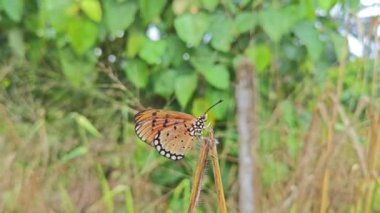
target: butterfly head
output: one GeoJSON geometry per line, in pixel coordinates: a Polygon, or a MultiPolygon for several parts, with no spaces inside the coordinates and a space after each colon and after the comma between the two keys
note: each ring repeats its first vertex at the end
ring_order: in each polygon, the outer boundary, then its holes
{"type": "Polygon", "coordinates": [[[212,108],[218,104],[222,102],[222,100],[219,100],[219,101],[206,110],[205,113],[198,118],[190,129],[190,135],[197,136],[198,136],[202,135],[202,131],[205,127],[205,123],[207,119],[207,112],[212,108]]]}
{"type": "Polygon", "coordinates": [[[195,123],[195,127],[200,128],[198,129],[203,129],[205,127],[205,123],[207,119],[207,115],[203,114],[205,115],[202,115],[197,119],[195,123]]]}
{"type": "Polygon", "coordinates": [[[195,122],[191,128],[189,129],[190,131],[190,135],[194,136],[198,136],[202,135],[202,131],[204,128],[205,127],[206,115],[201,115],[195,122]]]}

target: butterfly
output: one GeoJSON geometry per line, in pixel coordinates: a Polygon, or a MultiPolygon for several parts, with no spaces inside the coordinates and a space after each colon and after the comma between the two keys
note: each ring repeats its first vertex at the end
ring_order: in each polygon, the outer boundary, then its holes
{"type": "Polygon", "coordinates": [[[146,143],[154,147],[159,153],[161,155],[172,160],[179,160],[183,159],[186,152],[191,149],[197,137],[202,135],[202,131],[205,127],[207,112],[216,105],[222,102],[220,99],[219,101],[207,109],[204,114],[197,118],[192,115],[180,112],[157,109],[151,109],[140,111],[134,116],[135,128],[135,132],[140,139],[146,143]]]}

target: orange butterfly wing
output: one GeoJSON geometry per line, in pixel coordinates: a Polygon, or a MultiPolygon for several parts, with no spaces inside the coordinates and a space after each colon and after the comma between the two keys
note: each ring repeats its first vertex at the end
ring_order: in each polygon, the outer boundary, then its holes
{"type": "Polygon", "coordinates": [[[137,136],[142,140],[148,144],[155,147],[160,154],[172,160],[179,160],[183,158],[187,150],[190,150],[195,141],[195,135],[190,133],[198,119],[193,116],[185,113],[154,109],[149,109],[136,114],[134,119],[136,124],[135,129],[137,136]]]}

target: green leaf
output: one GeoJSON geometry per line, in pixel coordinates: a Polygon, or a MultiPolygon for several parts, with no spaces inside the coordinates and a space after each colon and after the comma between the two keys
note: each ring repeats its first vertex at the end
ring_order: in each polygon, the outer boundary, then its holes
{"type": "Polygon", "coordinates": [[[166,48],[166,44],[165,40],[156,41],[146,40],[147,41],[143,44],[142,48],[139,53],[139,56],[143,59],[149,64],[160,64],[162,61],[162,57],[165,53],[166,48]]]}
{"type": "Polygon", "coordinates": [[[201,3],[203,7],[204,8],[211,12],[213,12],[218,5],[220,0],[201,0],[201,3]]]}
{"type": "Polygon", "coordinates": [[[140,14],[145,24],[149,23],[150,22],[155,18],[160,15],[162,10],[166,4],[166,0],[157,0],[153,1],[147,0],[139,0],[139,4],[140,14]]]}
{"type": "Polygon", "coordinates": [[[269,8],[271,9],[264,10],[260,13],[259,18],[260,24],[271,39],[275,42],[279,42],[284,35],[290,32],[295,24],[305,16],[305,11],[299,7],[295,6],[288,6],[288,7],[277,9],[269,8]]]}
{"type": "Polygon", "coordinates": [[[8,32],[8,44],[12,51],[17,57],[24,58],[25,54],[25,44],[22,31],[21,30],[16,28],[17,29],[10,29],[8,32]]]}
{"type": "Polygon", "coordinates": [[[169,36],[169,37],[165,39],[167,44],[166,53],[163,55],[164,59],[164,64],[173,65],[173,67],[177,67],[183,64],[183,55],[188,51],[186,47],[184,42],[183,42],[176,36],[169,36]]]}
{"type": "Polygon", "coordinates": [[[194,57],[191,58],[191,63],[195,69],[201,73],[206,79],[208,83],[209,83],[213,86],[220,89],[226,89],[229,87],[229,83],[230,77],[228,70],[222,65],[215,65],[217,59],[217,55],[213,51],[208,48],[204,46],[200,46],[202,47],[197,48],[194,57]]]}
{"type": "Polygon", "coordinates": [[[233,21],[229,18],[224,15],[222,15],[218,14],[213,17],[213,20],[211,25],[210,30],[212,36],[211,45],[213,47],[217,50],[224,52],[228,52],[230,50],[230,46],[234,39],[233,36],[233,30],[232,32],[233,26],[233,21]]]}
{"type": "Polygon", "coordinates": [[[77,113],[73,113],[73,116],[79,127],[84,129],[85,130],[93,136],[98,137],[102,135],[100,133],[88,118],[82,115],[77,113]]]}
{"type": "Polygon", "coordinates": [[[218,54],[210,48],[208,46],[202,45],[195,49],[195,51],[194,55],[192,55],[190,63],[198,70],[202,70],[204,67],[213,66],[218,58],[218,54]]]}
{"type": "Polygon", "coordinates": [[[236,14],[240,9],[238,8],[238,4],[237,6],[236,1],[240,1],[238,0],[234,1],[225,1],[224,0],[223,5],[226,11],[228,11],[227,13],[235,15],[233,14],[236,14]]]}
{"type": "Polygon", "coordinates": [[[235,18],[234,23],[237,33],[243,33],[248,32],[254,30],[255,26],[256,26],[258,21],[256,16],[251,12],[242,12],[235,18]]]}
{"type": "Polygon", "coordinates": [[[190,181],[189,179],[182,179],[182,180],[177,186],[174,190],[173,195],[170,200],[170,202],[168,208],[169,209],[174,212],[180,212],[184,210],[182,209],[186,209],[189,204],[190,196],[190,190],[191,186],[190,181]]]}
{"type": "Polygon", "coordinates": [[[206,14],[202,13],[199,13],[195,14],[184,14],[180,16],[178,16],[175,20],[174,25],[179,37],[185,42],[190,45],[194,46],[198,46],[200,43],[204,34],[208,28],[209,24],[209,18],[206,14]]]}
{"type": "Polygon", "coordinates": [[[213,86],[219,89],[225,90],[229,88],[230,79],[230,75],[228,71],[225,66],[221,65],[213,65],[211,66],[206,66],[202,67],[200,71],[207,81],[209,83],[213,86]]]}
{"type": "Polygon", "coordinates": [[[157,77],[155,78],[154,85],[154,92],[165,98],[168,98],[173,94],[174,90],[174,84],[176,76],[176,71],[172,70],[165,70],[167,71],[162,71],[164,72],[157,73],[157,77]]]}
{"type": "MultiPolygon", "coordinates": [[[[192,108],[192,114],[195,116],[199,116],[204,114],[207,109],[211,106],[211,102],[210,104],[207,99],[203,98],[197,98],[193,101],[192,108]]],[[[207,120],[210,121],[209,116],[207,116],[207,120]]]]}
{"type": "Polygon", "coordinates": [[[101,6],[98,0],[81,0],[80,3],[80,7],[87,16],[91,19],[96,22],[100,22],[102,17],[102,13],[101,6]]]}
{"type": "Polygon", "coordinates": [[[2,0],[2,5],[5,11],[5,12],[11,20],[16,22],[20,22],[22,17],[23,12],[24,4],[23,0],[2,0]]]}
{"type": "Polygon", "coordinates": [[[178,101],[182,108],[185,108],[188,103],[190,100],[197,87],[197,75],[194,73],[187,73],[189,74],[184,74],[180,75],[176,78],[175,85],[175,94],[176,96],[178,101]]]}
{"type": "Polygon", "coordinates": [[[306,46],[308,53],[313,61],[317,61],[320,57],[324,48],[324,43],[320,40],[319,36],[320,36],[319,32],[316,30],[313,23],[305,21],[302,22],[296,26],[294,31],[297,36],[306,46]]]}
{"type": "Polygon", "coordinates": [[[1,88],[6,89],[8,89],[11,85],[11,83],[9,79],[4,79],[0,82],[1,84],[1,88]]]}
{"type": "Polygon", "coordinates": [[[133,22],[135,18],[137,10],[137,5],[131,2],[126,2],[119,3],[114,0],[108,0],[104,2],[105,22],[111,35],[116,36],[118,32],[126,30],[133,22]]]}
{"type": "Polygon", "coordinates": [[[271,52],[270,48],[267,45],[263,44],[259,44],[261,45],[253,46],[252,46],[248,48],[247,47],[246,54],[248,57],[256,67],[257,71],[260,72],[266,69],[270,63],[271,61],[271,52]]]}
{"type": "MultiPolygon", "coordinates": [[[[200,116],[200,115],[204,114],[207,109],[218,101],[222,99],[222,98],[219,97],[219,99],[214,101],[215,100],[210,100],[208,96],[207,98],[196,98],[193,103],[192,108],[192,114],[196,116],[200,116]]],[[[208,112],[207,113],[207,122],[209,123],[213,123],[215,122],[217,109],[221,107],[226,103],[224,102],[222,102],[222,103],[213,108],[208,112]]]]}
{"type": "Polygon", "coordinates": [[[324,10],[327,14],[331,8],[336,4],[337,0],[318,0],[318,2],[319,8],[323,10],[324,10]]]}
{"type": "Polygon", "coordinates": [[[98,29],[96,25],[92,22],[88,20],[81,18],[73,18],[68,24],[68,34],[71,44],[71,45],[76,53],[80,55],[84,53],[94,45],[96,41],[97,37],[98,29]]]}
{"type": "Polygon", "coordinates": [[[94,81],[96,77],[96,73],[94,69],[96,61],[96,57],[89,57],[84,55],[79,57],[73,53],[71,49],[67,48],[62,50],[59,55],[60,61],[62,66],[63,72],[68,81],[75,87],[87,87],[91,86],[94,81]]]}
{"type": "Polygon", "coordinates": [[[131,32],[130,32],[128,37],[126,51],[126,55],[131,58],[132,58],[139,52],[146,40],[145,35],[139,32],[133,31],[131,32]]]}
{"type": "Polygon", "coordinates": [[[296,61],[302,59],[300,58],[304,58],[305,52],[304,50],[297,45],[295,45],[289,42],[284,43],[282,44],[282,48],[285,55],[284,57],[291,60],[295,60],[296,61]]]}
{"type": "Polygon", "coordinates": [[[230,90],[223,90],[225,91],[218,90],[210,87],[206,89],[206,93],[205,95],[211,105],[210,106],[220,100],[224,101],[216,107],[211,110],[209,113],[216,117],[215,118],[220,120],[225,118],[227,114],[229,108],[234,108],[233,104],[236,101],[232,98],[234,97],[231,93],[233,92],[230,90]]]}
{"type": "Polygon", "coordinates": [[[63,156],[62,157],[60,160],[62,163],[65,163],[76,158],[80,157],[84,155],[88,152],[88,150],[87,148],[83,146],[78,146],[80,147],[77,147],[72,150],[63,156]]]}
{"type": "Polygon", "coordinates": [[[71,15],[67,12],[69,8],[73,6],[74,4],[73,0],[62,0],[58,1],[54,0],[45,0],[45,5],[47,18],[56,31],[61,32],[65,32],[66,34],[68,22],[69,23],[70,23],[71,15]]]}
{"type": "Polygon", "coordinates": [[[347,50],[347,39],[336,32],[330,32],[329,35],[333,43],[334,49],[336,56],[339,60],[343,58],[342,57],[347,50]]]}
{"type": "Polygon", "coordinates": [[[138,60],[131,60],[127,62],[124,67],[124,70],[127,75],[128,79],[138,88],[142,88],[146,86],[148,82],[149,73],[148,72],[148,68],[146,64],[142,61],[138,60]]]}

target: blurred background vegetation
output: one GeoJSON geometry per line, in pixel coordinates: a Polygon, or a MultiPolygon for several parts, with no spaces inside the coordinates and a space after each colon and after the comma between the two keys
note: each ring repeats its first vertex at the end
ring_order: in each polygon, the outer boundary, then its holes
{"type": "MultiPolygon", "coordinates": [[[[380,212],[380,188],[379,175],[380,133],[378,44],[379,38],[378,20],[376,16],[358,17],[357,12],[365,6],[354,0],[259,1],[243,0],[173,0],[0,0],[0,212],[182,212],[186,211],[199,146],[194,148],[182,161],[174,162],[160,156],[135,136],[132,118],[137,111],[146,107],[172,109],[200,116],[209,105],[220,99],[226,101],[211,111],[209,117],[215,127],[227,204],[230,212],[238,212],[238,176],[239,136],[237,132],[234,87],[236,83],[236,70],[244,57],[253,64],[259,92],[257,128],[259,132],[259,142],[254,153],[258,174],[257,205],[258,212],[380,212]],[[348,42],[354,38],[362,45],[359,52],[352,50],[348,42]]],[[[211,174],[205,175],[198,212],[217,212],[216,192],[211,174]]]]}

